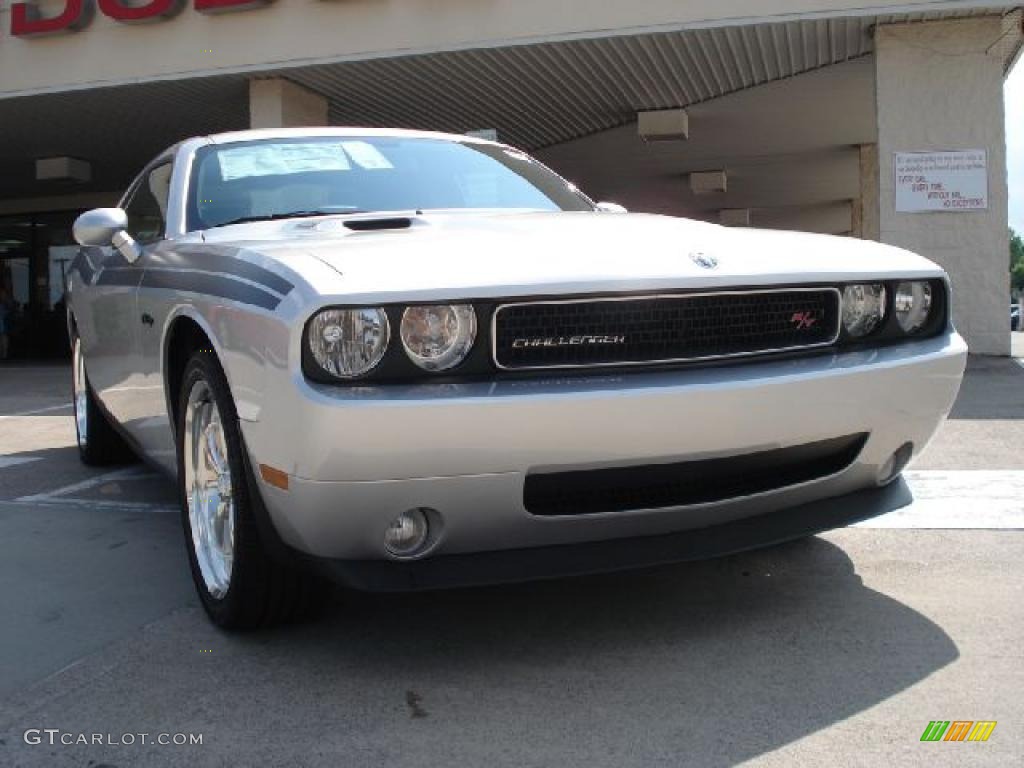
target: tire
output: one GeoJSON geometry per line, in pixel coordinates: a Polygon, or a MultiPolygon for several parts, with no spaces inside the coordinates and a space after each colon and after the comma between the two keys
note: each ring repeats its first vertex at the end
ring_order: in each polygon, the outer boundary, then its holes
{"type": "Polygon", "coordinates": [[[327,592],[321,579],[273,557],[264,546],[254,512],[259,500],[244,451],[235,405],[225,375],[214,353],[197,350],[187,362],[178,395],[177,430],[177,450],[182,521],[192,577],[204,608],[215,625],[227,630],[246,630],[305,619],[317,613],[327,592]]]}
{"type": "Polygon", "coordinates": [[[80,458],[83,463],[90,466],[100,466],[118,463],[127,463],[135,458],[130,448],[112,426],[100,406],[86,374],[84,358],[81,341],[76,332],[72,339],[72,398],[75,418],[76,438],[80,458]]]}

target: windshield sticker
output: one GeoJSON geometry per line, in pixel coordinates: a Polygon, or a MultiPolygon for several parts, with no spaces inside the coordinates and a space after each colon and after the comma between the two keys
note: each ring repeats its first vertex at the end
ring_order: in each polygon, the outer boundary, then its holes
{"type": "Polygon", "coordinates": [[[229,181],[247,177],[295,174],[316,171],[347,171],[352,168],[343,148],[337,144],[317,142],[306,144],[261,144],[222,150],[218,153],[223,181],[229,181]]]}
{"type": "Polygon", "coordinates": [[[390,169],[394,167],[375,146],[365,141],[343,141],[342,146],[354,163],[364,169],[369,170],[390,169]]]}

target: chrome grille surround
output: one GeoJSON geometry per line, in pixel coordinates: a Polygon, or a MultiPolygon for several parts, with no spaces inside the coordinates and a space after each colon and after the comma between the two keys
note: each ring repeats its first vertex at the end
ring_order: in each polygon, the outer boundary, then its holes
{"type": "MultiPolygon", "coordinates": [[[[790,287],[669,294],[664,293],[620,296],[601,296],[502,303],[494,309],[491,325],[491,349],[492,361],[498,369],[512,371],[651,366],[666,364],[730,359],[773,354],[831,346],[839,339],[841,328],[841,292],[834,286],[790,287]],[[651,356],[640,359],[598,359],[590,362],[571,360],[520,364],[507,358],[511,350],[502,328],[502,313],[533,308],[596,306],[616,304],[622,308],[626,302],[664,307],[671,303],[684,313],[702,301],[706,307],[716,305],[708,299],[723,299],[717,306],[718,311],[738,306],[751,299],[781,300],[792,299],[797,307],[804,305],[796,299],[806,294],[813,302],[815,293],[822,303],[816,319],[823,322],[813,334],[808,334],[808,343],[786,343],[786,339],[796,332],[775,334],[784,342],[769,345],[767,334],[763,345],[752,344],[750,348],[710,352],[700,352],[651,356]]],[[[583,337],[594,339],[593,343],[543,345],[535,344],[529,348],[566,349],[571,347],[609,350],[618,347],[629,347],[628,341],[617,341],[629,333],[630,328],[604,328],[591,326],[587,332],[567,335],[556,331],[550,336],[569,341],[583,337]]],[[[777,323],[789,312],[787,307],[773,321],[777,323]]]]}

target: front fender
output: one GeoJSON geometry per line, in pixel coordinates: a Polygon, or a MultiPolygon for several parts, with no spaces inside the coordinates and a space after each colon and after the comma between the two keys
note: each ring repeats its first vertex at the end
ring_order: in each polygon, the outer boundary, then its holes
{"type": "Polygon", "coordinates": [[[240,419],[247,421],[258,421],[264,404],[266,385],[266,366],[287,360],[288,326],[284,320],[272,313],[257,311],[244,307],[199,300],[176,303],[168,309],[162,321],[161,342],[161,372],[168,404],[168,413],[173,413],[173,401],[177,396],[171,383],[173,379],[172,345],[179,322],[189,321],[201,330],[208,340],[223,369],[233,396],[240,419]]]}

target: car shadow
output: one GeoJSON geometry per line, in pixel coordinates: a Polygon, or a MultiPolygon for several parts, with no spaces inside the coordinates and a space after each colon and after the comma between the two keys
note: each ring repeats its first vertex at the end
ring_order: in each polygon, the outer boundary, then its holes
{"type": "MultiPolygon", "coordinates": [[[[570,757],[573,763],[734,765],[836,724],[899,693],[957,659],[957,647],[941,628],[914,610],[863,585],[846,553],[824,538],[813,538],[718,560],[620,574],[519,585],[410,595],[344,595],[321,622],[231,640],[246,657],[287,653],[288,663],[267,672],[265,695],[272,697],[276,678],[317,703],[319,719],[345,718],[351,706],[374,712],[375,728],[395,724],[381,753],[387,762],[404,765],[403,755],[437,746],[420,729],[396,727],[402,720],[429,722],[455,740],[434,757],[501,754],[498,764],[549,765],[570,757]]],[[[345,753],[344,733],[317,735],[320,754],[345,753]]]]}
{"type": "MultiPolygon", "coordinates": [[[[728,766],[749,760],[844,721],[908,689],[959,658],[956,646],[942,628],[908,606],[865,586],[847,554],[824,536],[730,557],[626,573],[507,586],[404,595],[361,595],[339,592],[319,621],[246,635],[214,632],[191,597],[177,516],[103,505],[101,499],[123,501],[148,498],[121,478],[68,497],[87,507],[51,507],[9,517],[6,529],[22,556],[15,570],[26,575],[53,570],[32,546],[77,554],[62,565],[62,580],[44,582],[67,615],[25,628],[25,648],[57,631],[90,638],[90,648],[187,604],[151,628],[123,671],[104,674],[119,693],[102,701],[111,723],[127,722],[140,707],[153,722],[168,720],[231,741],[231,765],[276,764],[265,756],[311,756],[288,764],[334,764],[351,761],[395,765],[551,765],[555,764],[728,766]],[[209,658],[192,654],[195,646],[216,649],[209,658]],[[125,573],[133,574],[133,589],[126,596],[125,573]],[[263,708],[240,708],[240,702],[264,702],[263,708]],[[123,618],[110,632],[112,612],[123,618]]],[[[160,499],[173,488],[163,480],[139,478],[160,499]]],[[[52,481],[59,462],[41,462],[52,481]]],[[[4,474],[30,473],[27,464],[4,474]]]]}

